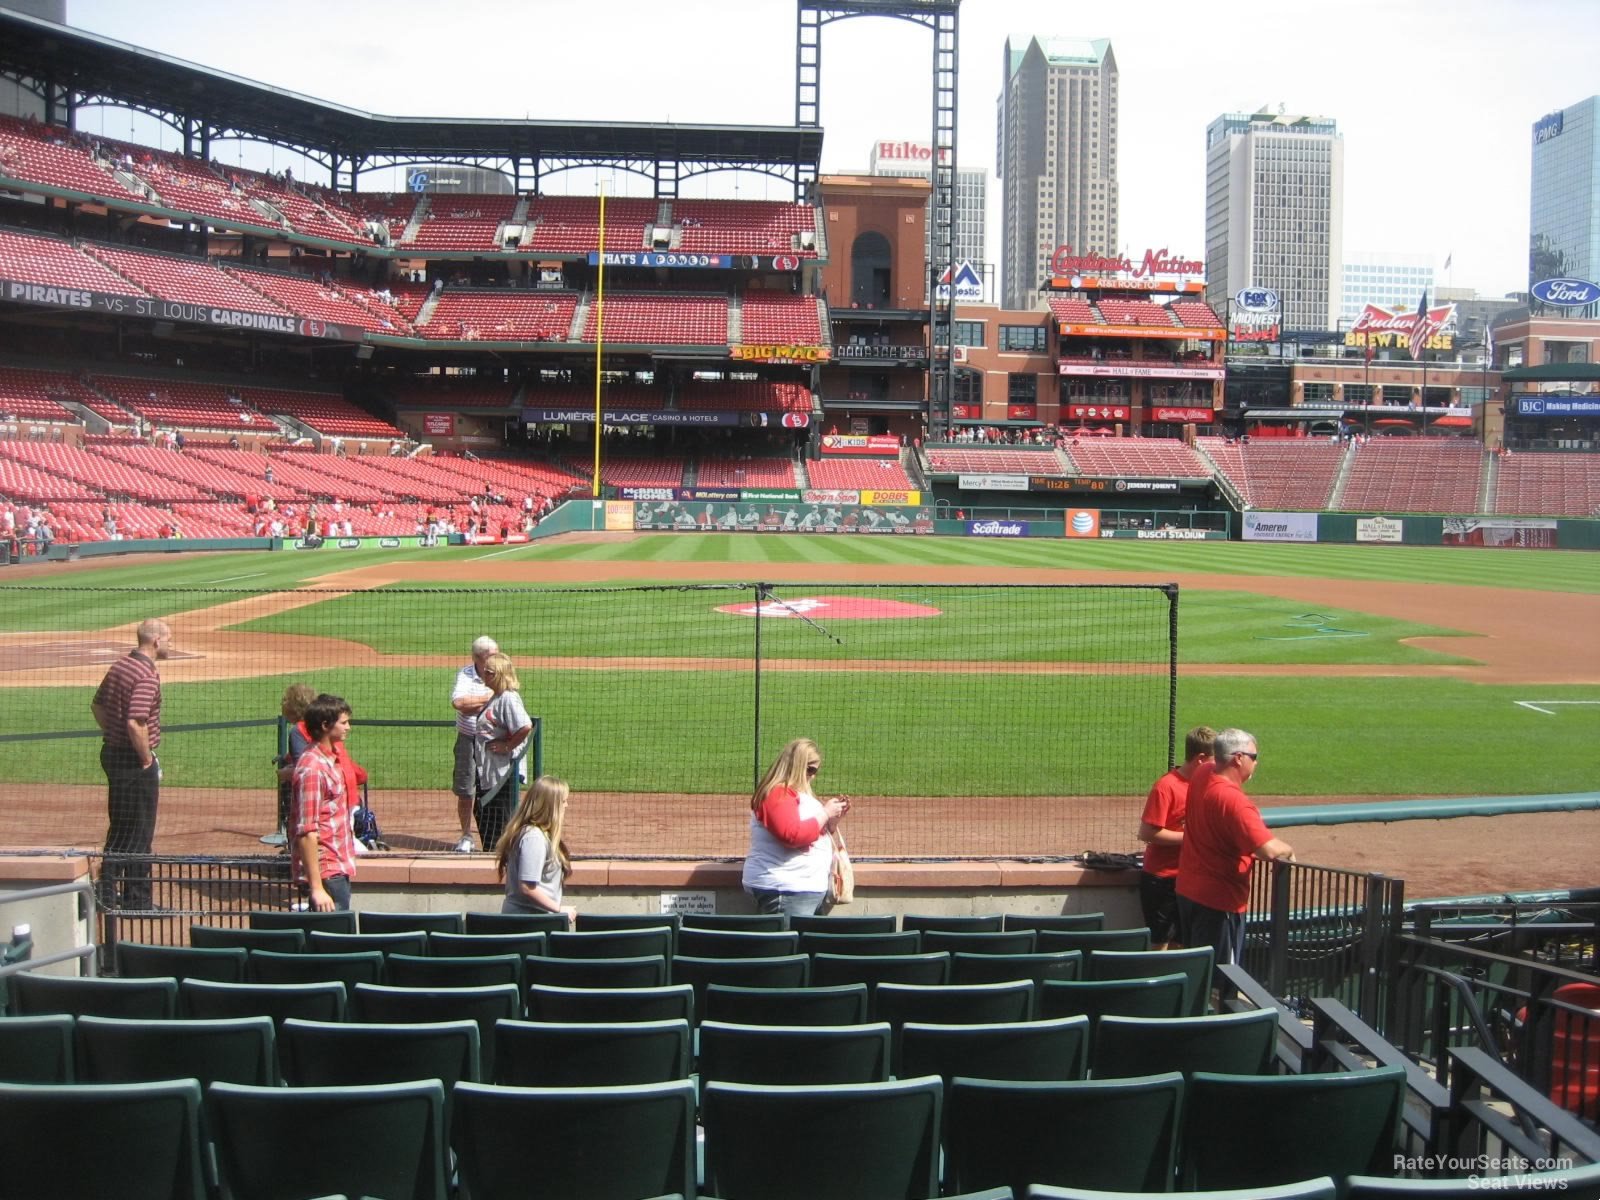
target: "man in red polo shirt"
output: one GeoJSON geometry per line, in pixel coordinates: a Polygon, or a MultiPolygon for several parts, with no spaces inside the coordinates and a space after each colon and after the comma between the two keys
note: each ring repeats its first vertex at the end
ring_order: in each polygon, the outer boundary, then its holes
{"type": "Polygon", "coordinates": [[[347,910],[350,906],[350,889],[355,870],[354,836],[351,826],[351,809],[354,799],[336,747],[349,736],[351,707],[341,698],[324,694],[315,698],[308,707],[302,722],[313,743],[296,761],[292,783],[292,867],[296,880],[307,887],[310,907],[316,911],[347,910]]]}
{"type": "Polygon", "coordinates": [[[1188,947],[1213,946],[1216,967],[1241,961],[1244,938],[1244,913],[1249,901],[1249,877],[1254,860],[1293,861],[1293,847],[1272,835],[1242,788],[1254,775],[1260,755],[1255,737],[1244,730],[1230,727],[1217,734],[1213,748],[1214,771],[1196,771],[1188,796],[1178,873],[1177,887],[1181,943],[1188,947]]]}
{"type": "Polygon", "coordinates": [[[136,627],[136,649],[111,665],[91,701],[91,710],[103,736],[101,764],[108,781],[108,824],[100,899],[105,906],[150,910],[153,903],[149,862],[158,809],[161,768],[155,752],[160,743],[161,686],[156,662],[168,657],[171,630],[163,621],[149,618],[136,627]]]}
{"type": "Polygon", "coordinates": [[[1140,882],[1140,900],[1146,924],[1150,929],[1153,948],[1161,949],[1179,946],[1176,886],[1189,786],[1196,768],[1210,762],[1215,731],[1203,724],[1190,730],[1185,738],[1185,760],[1165,773],[1151,788],[1136,836],[1146,845],[1140,882]]]}

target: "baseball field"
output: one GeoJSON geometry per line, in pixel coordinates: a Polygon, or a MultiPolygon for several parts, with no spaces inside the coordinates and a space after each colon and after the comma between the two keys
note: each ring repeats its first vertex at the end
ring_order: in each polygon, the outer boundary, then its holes
{"type": "MultiPolygon", "coordinates": [[[[162,615],[174,626],[177,655],[163,666],[166,725],[254,724],[174,734],[163,751],[164,793],[157,851],[247,853],[270,822],[271,721],[285,683],[302,680],[350,698],[357,712],[356,757],[385,765],[379,812],[392,843],[413,850],[443,849],[451,839],[447,688],[474,635],[492,633],[519,664],[527,706],[545,722],[544,761],[583,795],[569,830],[578,851],[648,855],[740,854],[743,840],[740,799],[756,763],[790,735],[813,735],[825,751],[827,788],[862,798],[852,815],[857,855],[1052,854],[1132,849],[1139,798],[1164,761],[1169,727],[1240,725],[1259,736],[1263,759],[1252,789],[1264,807],[1378,798],[1534,794],[1594,790],[1600,730],[1600,555],[1489,549],[656,533],[572,535],[523,547],[166,555],[10,568],[0,578],[0,728],[12,795],[0,843],[16,846],[95,845],[104,827],[100,772],[86,731],[88,694],[139,618],[162,615]],[[1160,584],[1177,584],[1177,698],[1170,712],[1167,631],[1172,602],[1160,584]],[[750,642],[756,594],[739,581],[769,582],[755,673],[750,642]],[[359,727],[361,719],[432,724],[359,727]]],[[[1413,896],[1590,883],[1600,816],[1580,813],[1293,829],[1301,859],[1401,874],[1413,896]]]]}

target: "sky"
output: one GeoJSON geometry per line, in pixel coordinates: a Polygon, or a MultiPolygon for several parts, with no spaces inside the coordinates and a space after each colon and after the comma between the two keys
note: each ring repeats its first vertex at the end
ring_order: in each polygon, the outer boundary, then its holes
{"type": "MultiPolygon", "coordinates": [[[[1588,0],[1308,0],[1226,5],[1160,0],[1093,6],[1022,0],[965,0],[960,19],[958,163],[991,172],[990,213],[996,212],[995,116],[1008,33],[1111,38],[1120,71],[1120,226],[1125,249],[1139,258],[1146,247],[1203,257],[1204,127],[1221,112],[1269,109],[1334,117],[1345,140],[1345,251],[1432,255],[1439,283],[1497,296],[1526,287],[1531,127],[1540,116],[1600,92],[1600,1],[1588,0]]],[[[193,0],[66,0],[69,23],[98,34],[335,103],[390,115],[784,125],[794,122],[794,0],[381,0],[278,0],[269,6],[193,0]]],[[[821,94],[824,173],[863,169],[876,139],[930,140],[932,36],[907,22],[873,17],[832,23],[823,31],[821,94]]],[[[789,198],[783,184],[712,176],[698,194],[789,198]]],[[[217,157],[257,167],[290,165],[286,155],[231,149],[217,157]]],[[[130,137],[129,117],[106,117],[107,136],[130,137]]],[[[595,183],[574,178],[549,190],[592,191],[595,183]]],[[[998,259],[999,229],[991,218],[987,258],[998,259]]],[[[136,140],[153,141],[151,127],[132,123],[136,140]]]]}

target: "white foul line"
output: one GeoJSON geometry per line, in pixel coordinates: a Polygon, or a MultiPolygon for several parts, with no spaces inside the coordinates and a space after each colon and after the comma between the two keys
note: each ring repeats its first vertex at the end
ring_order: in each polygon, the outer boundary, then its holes
{"type": "Polygon", "coordinates": [[[223,578],[215,579],[210,582],[214,583],[236,581],[265,576],[265,572],[255,573],[223,578]]]}
{"type": "Polygon", "coordinates": [[[470,561],[481,561],[518,551],[527,548],[527,543],[512,545],[511,547],[481,555],[470,561]]]}
{"type": "Polygon", "coordinates": [[[1513,701],[1515,705],[1548,715],[1557,715],[1552,709],[1540,706],[1545,705],[1600,705],[1600,700],[1542,700],[1538,701],[1513,701]]]}

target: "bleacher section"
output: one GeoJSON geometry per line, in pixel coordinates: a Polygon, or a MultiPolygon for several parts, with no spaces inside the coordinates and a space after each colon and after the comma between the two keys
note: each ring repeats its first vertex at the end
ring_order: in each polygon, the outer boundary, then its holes
{"type": "Polygon", "coordinates": [[[390,440],[407,436],[403,430],[366,412],[347,401],[340,394],[251,387],[241,389],[244,401],[261,413],[291,416],[321,434],[344,437],[390,440]]]}
{"type": "Polygon", "coordinates": [[[926,455],[931,471],[937,474],[1031,474],[1046,476],[1064,476],[1071,472],[1057,453],[1049,451],[942,446],[927,448],[926,455]]]}
{"type": "Polygon", "coordinates": [[[160,379],[112,376],[92,376],[88,381],[91,386],[125,408],[160,426],[214,429],[262,433],[275,431],[276,427],[270,419],[245,405],[229,401],[229,390],[221,385],[198,383],[180,379],[160,379]]]}
{"type": "Polygon", "coordinates": [[[70,478],[40,469],[28,454],[28,449],[38,449],[34,444],[15,441],[0,441],[0,495],[16,501],[32,503],[54,503],[60,501],[97,498],[96,492],[70,478]]]}
{"type": "Polygon", "coordinates": [[[1181,478],[1209,477],[1211,472],[1195,452],[1177,439],[1127,438],[1081,438],[1064,451],[1079,473],[1088,476],[1181,478]]]}
{"type": "Polygon", "coordinates": [[[806,468],[812,487],[820,489],[875,489],[908,490],[916,487],[895,458],[870,459],[824,458],[806,464],[806,468]]]}
{"type": "Polygon", "coordinates": [[[287,310],[205,260],[192,257],[131,250],[95,243],[84,243],[81,250],[147,293],[168,300],[252,312],[290,315],[287,310]]]}
{"type": "Polygon", "coordinates": [[[56,126],[50,126],[0,115],[0,175],[48,186],[63,188],[96,196],[135,198],[109,171],[96,164],[82,135],[56,126]]]}
{"type": "Polygon", "coordinates": [[[744,344],[821,345],[823,340],[816,297],[772,290],[752,289],[742,298],[742,340],[744,344]]]}
{"type": "Polygon", "coordinates": [[[1102,297],[1097,302],[1097,306],[1107,324],[1123,326],[1171,327],[1175,322],[1164,307],[1146,301],[1117,299],[1102,297]]]}
{"type": "Polygon", "coordinates": [[[178,453],[146,445],[95,445],[89,452],[95,456],[117,461],[146,474],[155,475],[185,483],[211,496],[237,498],[252,494],[263,497],[270,496],[278,503],[289,502],[306,494],[282,481],[267,486],[264,481],[220,465],[193,453],[178,453]]]}
{"type": "Polygon", "coordinates": [[[1345,511],[1471,513],[1478,511],[1478,494],[1485,459],[1481,445],[1469,439],[1439,438],[1379,437],[1358,446],[1338,509],[1345,511]]]}
{"type": "Polygon", "coordinates": [[[1342,445],[1322,439],[1257,439],[1247,444],[1216,437],[1202,437],[1198,443],[1247,504],[1256,509],[1317,511],[1326,509],[1346,451],[1342,445]]]}
{"type": "MultiPolygon", "coordinates": [[[[673,293],[607,292],[604,305],[604,334],[606,343],[701,345],[728,345],[728,297],[719,293],[673,293]]],[[[599,307],[591,302],[584,325],[583,342],[595,342],[599,307]]]]}
{"type": "Polygon", "coordinates": [[[253,207],[242,187],[234,187],[218,170],[201,160],[136,144],[102,141],[105,152],[121,160],[123,168],[135,174],[154,190],[162,207],[198,215],[230,228],[281,230],[277,223],[253,207]]]}
{"type": "Polygon", "coordinates": [[[0,455],[47,473],[57,475],[80,490],[61,493],[64,498],[97,500],[103,496],[126,497],[155,502],[210,499],[206,493],[192,485],[150,472],[89,451],[56,444],[11,441],[0,443],[0,455]]]}
{"type": "Polygon", "coordinates": [[[1080,298],[1051,294],[1048,299],[1050,309],[1057,322],[1076,324],[1099,324],[1100,319],[1088,301],[1080,298]]]}
{"type": "Polygon", "coordinates": [[[1175,300],[1167,308],[1176,317],[1179,323],[1186,327],[1221,330],[1223,326],[1222,322],[1208,304],[1201,301],[1187,300],[1175,300]]]}
{"type": "Polygon", "coordinates": [[[25,420],[63,422],[76,420],[75,416],[61,405],[60,401],[83,403],[92,397],[74,377],[64,372],[15,367],[0,367],[0,413],[25,420]]]}
{"type": "Polygon", "coordinates": [[[249,288],[269,298],[289,311],[314,320],[379,332],[395,332],[392,321],[386,326],[383,319],[368,309],[349,300],[334,286],[327,285],[300,275],[252,269],[237,265],[229,265],[225,269],[249,288]]]}
{"type": "MultiPolygon", "coordinates": [[[[577,293],[566,291],[532,291],[524,290],[445,288],[425,325],[417,326],[421,335],[432,339],[510,341],[567,341],[578,300],[577,293]]],[[[611,317],[608,298],[608,337],[611,317]]]]}
{"type": "MultiPolygon", "coordinates": [[[[597,251],[599,243],[599,206],[598,197],[535,196],[530,201],[527,217],[531,232],[525,234],[519,248],[525,252],[578,254],[597,251]]],[[[608,251],[634,251],[645,248],[645,227],[656,223],[658,208],[657,201],[635,198],[617,198],[606,200],[606,240],[608,251]]]]}
{"type": "Polygon", "coordinates": [[[710,381],[694,380],[685,385],[678,398],[678,406],[684,410],[709,411],[811,412],[813,395],[805,384],[789,382],[757,381],[710,381]]]}
{"type": "Polygon", "coordinates": [[[146,292],[79,252],[70,242],[47,236],[0,230],[0,276],[13,281],[41,284],[52,288],[89,290],[125,296],[144,297],[146,292]]]}
{"type": "Polygon", "coordinates": [[[767,488],[792,489],[798,487],[792,463],[782,458],[716,458],[702,457],[697,464],[697,486],[715,488],[767,488]]]}
{"type": "MultiPolygon", "coordinates": [[[[602,458],[601,482],[607,486],[652,487],[682,487],[688,459],[680,456],[655,458],[635,458],[612,456],[602,458]]],[[[567,455],[562,461],[585,479],[592,479],[592,460],[586,460],[582,455],[567,455]]]]}
{"type": "Polygon", "coordinates": [[[1583,517],[1600,516],[1600,455],[1590,453],[1516,452],[1500,459],[1493,503],[1490,511],[1503,514],[1583,517]]]}
{"type": "Polygon", "coordinates": [[[516,195],[462,195],[434,194],[428,197],[430,204],[411,241],[404,244],[419,251],[461,252],[472,251],[497,251],[500,247],[495,236],[501,224],[511,217],[519,202],[516,195]]]}
{"type": "Polygon", "coordinates": [[[801,247],[798,236],[803,231],[815,232],[815,210],[811,205],[766,201],[707,200],[680,200],[673,202],[672,214],[673,224],[682,231],[679,249],[694,253],[782,254],[815,257],[814,247],[801,247]]]}
{"type": "MultiPolygon", "coordinates": [[[[376,221],[387,229],[391,243],[398,243],[416,208],[420,197],[411,193],[358,193],[336,193],[339,200],[346,209],[364,221],[376,221]]],[[[329,193],[319,190],[319,194],[327,198],[329,193]]]]}

